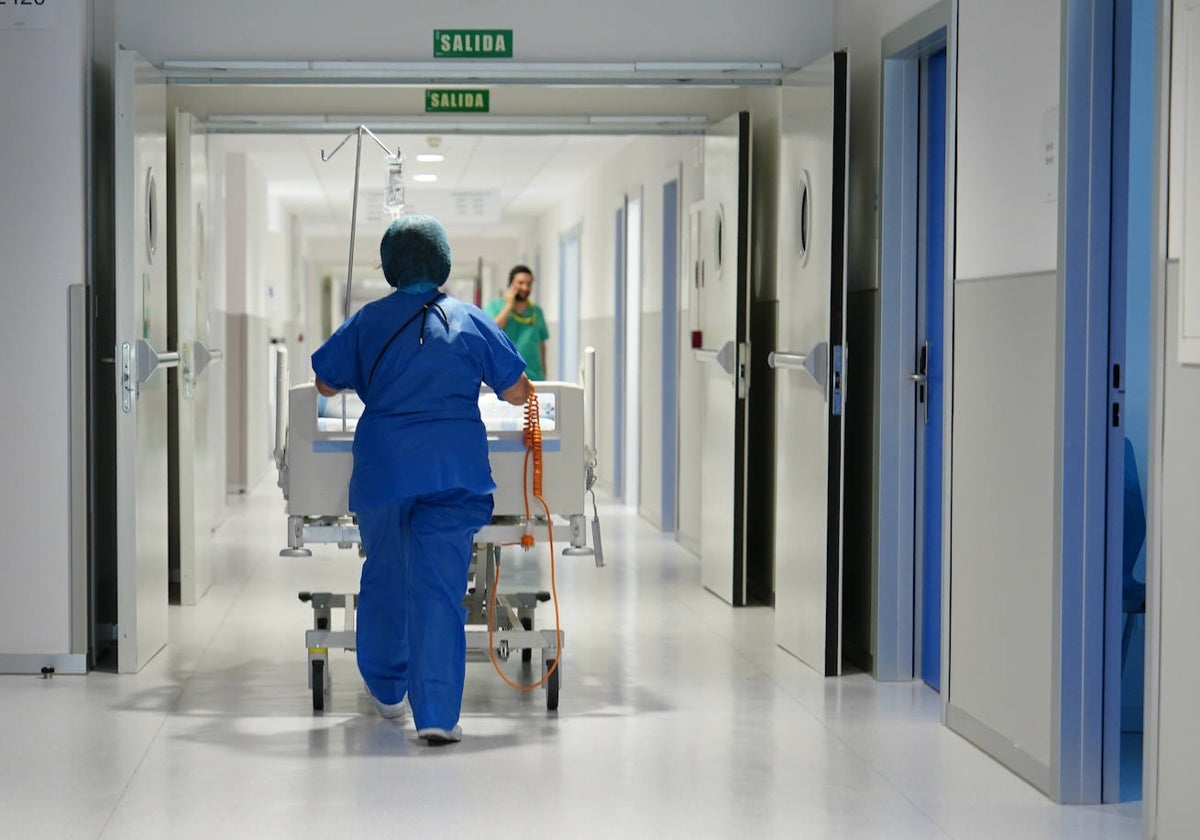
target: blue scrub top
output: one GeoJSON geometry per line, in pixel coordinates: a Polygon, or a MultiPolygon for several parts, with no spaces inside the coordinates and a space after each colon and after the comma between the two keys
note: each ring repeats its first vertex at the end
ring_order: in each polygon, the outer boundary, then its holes
{"type": "Polygon", "coordinates": [[[350,509],[355,511],[456,487],[485,495],[495,491],[489,463],[486,433],[477,404],[482,381],[499,394],[517,383],[526,365],[510,340],[479,308],[445,296],[435,298],[449,326],[434,307],[420,311],[435,295],[394,293],[368,304],[344,322],[312,356],[313,370],[324,384],[342,390],[355,390],[366,406],[356,430],[353,448],[354,463],[349,492],[350,509]],[[412,319],[397,336],[395,331],[412,319]]]}

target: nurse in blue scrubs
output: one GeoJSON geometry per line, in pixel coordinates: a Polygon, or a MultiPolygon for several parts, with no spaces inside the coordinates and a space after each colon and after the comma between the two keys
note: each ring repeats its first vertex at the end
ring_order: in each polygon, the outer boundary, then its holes
{"type": "Polygon", "coordinates": [[[522,358],[507,336],[479,309],[438,292],[451,270],[450,250],[444,227],[432,216],[409,215],[398,218],[384,234],[380,250],[385,278],[397,291],[368,304],[349,318],[311,357],[318,391],[327,397],[349,388],[366,403],[355,433],[349,503],[357,518],[366,557],[362,572],[357,611],[357,656],[359,668],[382,716],[400,718],[406,696],[419,736],[431,744],[461,741],[459,719],[465,674],[464,599],[474,533],[491,520],[494,485],[490,470],[485,428],[477,405],[482,381],[509,404],[522,405],[531,389],[522,358]]]}

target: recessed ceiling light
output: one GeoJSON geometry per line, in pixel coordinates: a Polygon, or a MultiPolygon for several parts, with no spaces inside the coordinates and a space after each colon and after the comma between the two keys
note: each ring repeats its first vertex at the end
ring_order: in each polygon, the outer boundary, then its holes
{"type": "Polygon", "coordinates": [[[435,182],[439,179],[436,174],[417,174],[413,176],[413,180],[419,182],[424,182],[428,183],[435,182]]]}
{"type": "Polygon", "coordinates": [[[417,161],[428,163],[435,162],[440,162],[444,160],[444,155],[440,154],[427,153],[417,154],[417,161]]]}

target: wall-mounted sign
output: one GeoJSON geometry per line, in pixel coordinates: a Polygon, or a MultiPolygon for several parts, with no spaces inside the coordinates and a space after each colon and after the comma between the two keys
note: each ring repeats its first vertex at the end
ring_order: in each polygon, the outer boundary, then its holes
{"type": "Polygon", "coordinates": [[[490,106],[490,91],[481,89],[474,90],[426,89],[425,94],[425,111],[432,113],[488,113],[490,106]]]}
{"type": "Polygon", "coordinates": [[[47,28],[52,26],[54,22],[54,0],[0,0],[0,29],[27,29],[47,28]]]}
{"type": "Polygon", "coordinates": [[[480,58],[511,58],[513,54],[513,30],[487,30],[479,29],[459,30],[439,29],[433,31],[433,57],[469,59],[480,58]]]}

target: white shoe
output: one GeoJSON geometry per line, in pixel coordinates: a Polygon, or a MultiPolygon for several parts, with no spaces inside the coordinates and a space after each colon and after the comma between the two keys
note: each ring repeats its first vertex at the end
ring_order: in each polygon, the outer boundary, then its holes
{"type": "Polygon", "coordinates": [[[400,719],[404,717],[406,713],[407,707],[406,701],[402,699],[400,702],[393,704],[385,704],[373,697],[377,710],[384,719],[400,719]]]}
{"type": "Polygon", "coordinates": [[[417,734],[419,738],[424,739],[429,745],[441,745],[459,742],[462,740],[462,733],[461,726],[455,725],[452,729],[448,731],[444,729],[435,727],[431,727],[418,730],[417,734]]]}

